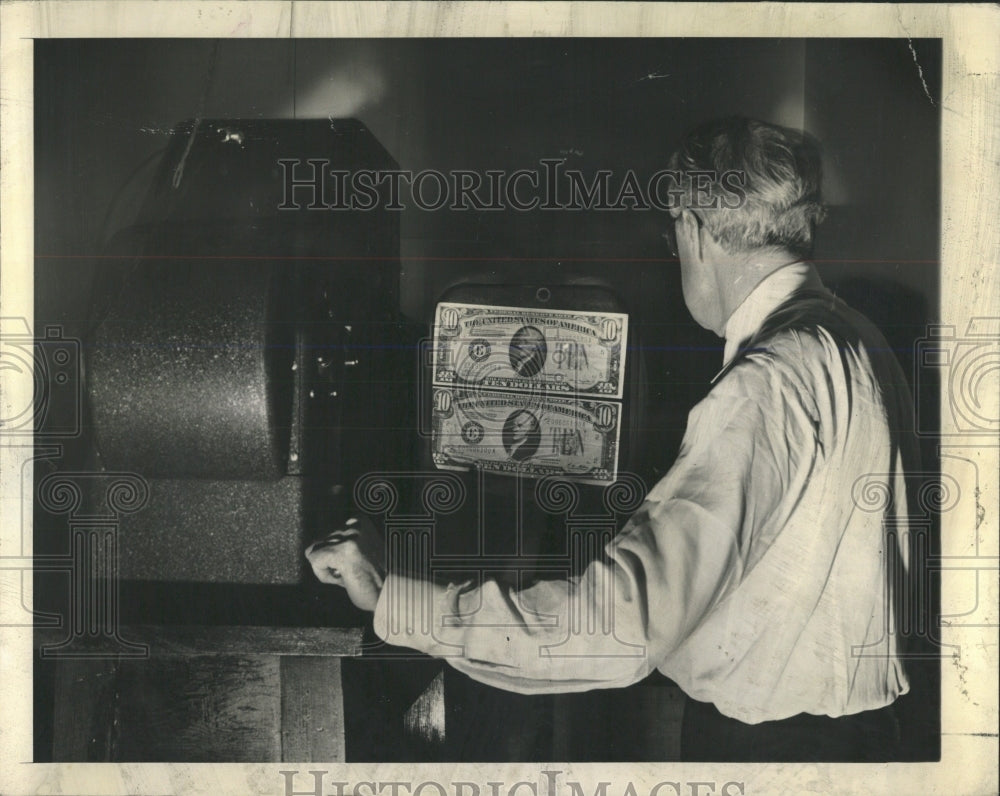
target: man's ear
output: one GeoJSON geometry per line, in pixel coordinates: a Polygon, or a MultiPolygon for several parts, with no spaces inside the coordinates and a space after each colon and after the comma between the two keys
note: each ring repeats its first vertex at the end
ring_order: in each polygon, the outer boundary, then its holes
{"type": "Polygon", "coordinates": [[[685,208],[681,212],[679,220],[678,218],[680,228],[679,233],[688,236],[689,249],[696,254],[699,261],[704,259],[703,244],[701,233],[703,225],[698,220],[690,209],[685,208]]]}

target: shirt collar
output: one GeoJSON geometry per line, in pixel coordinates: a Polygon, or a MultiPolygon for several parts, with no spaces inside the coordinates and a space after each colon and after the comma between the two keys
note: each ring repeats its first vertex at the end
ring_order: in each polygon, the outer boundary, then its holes
{"type": "Polygon", "coordinates": [[[777,269],[758,284],[732,314],[728,320],[725,329],[724,366],[728,365],[742,346],[760,328],[767,317],[797,290],[805,286],[822,287],[822,283],[814,266],[807,262],[795,262],[777,269]]]}

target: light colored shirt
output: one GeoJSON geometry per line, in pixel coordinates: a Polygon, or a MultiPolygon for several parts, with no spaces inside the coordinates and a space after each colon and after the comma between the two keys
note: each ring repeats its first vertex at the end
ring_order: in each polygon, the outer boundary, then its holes
{"type": "Polygon", "coordinates": [[[865,320],[828,295],[811,266],[802,264],[777,271],[754,290],[727,323],[726,367],[709,394],[691,412],[677,461],[604,552],[580,577],[542,581],[518,590],[491,581],[445,585],[394,575],[388,576],[373,617],[376,631],[383,640],[438,656],[479,681],[522,693],[573,691],[630,685],[657,668],[693,699],[714,703],[722,713],[750,724],[804,713],[837,716],[883,707],[909,689],[892,626],[892,603],[886,569],[896,543],[887,528],[904,536],[906,507],[901,451],[894,443],[898,413],[909,399],[904,380],[881,337],[865,320]],[[812,324],[808,310],[792,314],[740,357],[737,352],[781,303],[803,286],[817,292],[834,323],[812,324]],[[894,491],[893,501],[873,502],[872,488],[894,491]],[[843,337],[830,330],[833,325],[848,330],[843,337]]]}
{"type": "Polygon", "coordinates": [[[759,330],[769,314],[797,290],[803,288],[822,289],[822,283],[813,265],[806,262],[795,262],[775,271],[757,285],[732,314],[726,323],[723,365],[727,365],[732,361],[740,347],[759,330]]]}

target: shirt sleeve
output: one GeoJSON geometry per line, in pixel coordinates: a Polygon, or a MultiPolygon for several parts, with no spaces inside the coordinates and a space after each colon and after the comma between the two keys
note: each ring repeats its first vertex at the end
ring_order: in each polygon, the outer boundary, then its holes
{"type": "Polygon", "coordinates": [[[630,685],[657,668],[731,586],[739,581],[754,527],[775,509],[785,486],[789,455],[787,445],[810,435],[807,418],[797,423],[783,410],[784,400],[761,402],[745,376],[754,370],[740,367],[733,370],[691,413],[677,462],[606,549],[604,559],[592,562],[580,577],[539,582],[519,590],[492,581],[443,585],[396,575],[388,576],[373,617],[376,634],[386,641],[440,657],[478,681],[521,693],[565,692],[630,685]],[[777,424],[790,427],[780,429],[781,451],[776,450],[777,424]]]}

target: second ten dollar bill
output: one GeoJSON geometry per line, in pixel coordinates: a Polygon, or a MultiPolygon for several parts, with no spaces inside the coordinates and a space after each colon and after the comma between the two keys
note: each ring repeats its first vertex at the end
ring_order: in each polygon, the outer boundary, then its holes
{"type": "Polygon", "coordinates": [[[435,387],[433,391],[433,459],[437,468],[461,470],[476,468],[499,474],[519,474],[537,477],[556,474],[573,476],[584,482],[607,484],[616,478],[620,423],[620,406],[618,402],[578,398],[505,393],[477,388],[470,389],[435,387]]]}

